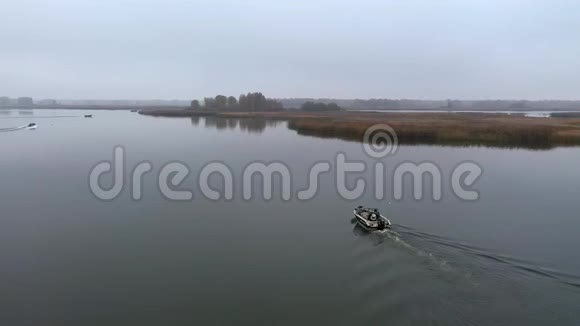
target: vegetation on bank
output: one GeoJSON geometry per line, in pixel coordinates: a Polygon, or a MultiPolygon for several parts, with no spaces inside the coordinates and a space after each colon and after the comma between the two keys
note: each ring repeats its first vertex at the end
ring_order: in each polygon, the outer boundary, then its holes
{"type": "Polygon", "coordinates": [[[288,121],[289,129],[295,130],[298,134],[355,141],[362,141],[365,131],[372,125],[383,123],[390,125],[396,132],[400,144],[434,144],[460,146],[479,145],[496,147],[545,149],[562,146],[580,145],[580,118],[531,118],[518,115],[507,115],[479,113],[381,113],[373,112],[283,110],[243,112],[239,111],[191,110],[143,110],[139,113],[148,115],[193,117],[198,116],[213,116],[226,119],[246,119],[279,120],[288,121]]]}
{"type": "Polygon", "coordinates": [[[397,99],[376,98],[378,99],[342,99],[322,98],[318,99],[308,98],[286,98],[280,100],[286,108],[300,108],[303,103],[308,102],[337,103],[335,104],[350,110],[458,110],[465,110],[488,111],[500,110],[505,111],[532,111],[536,110],[545,111],[580,110],[580,101],[560,100],[542,100],[538,101],[520,100],[459,100],[455,99],[439,100],[397,99]]]}
{"type": "Polygon", "coordinates": [[[229,118],[256,118],[288,121],[288,127],[302,135],[357,141],[363,141],[364,132],[372,125],[383,123],[390,125],[396,132],[400,144],[421,144],[463,146],[477,145],[495,147],[545,149],[561,146],[569,146],[580,145],[580,119],[534,118],[511,115],[498,115],[482,113],[387,113],[365,112],[320,112],[287,111],[267,113],[220,113],[218,117],[229,118]]]}
{"type": "Polygon", "coordinates": [[[337,138],[347,140],[362,141],[365,132],[369,127],[378,123],[386,123],[394,129],[401,144],[413,144],[466,145],[479,145],[497,147],[514,147],[544,149],[560,146],[580,145],[580,120],[565,122],[551,118],[542,119],[481,114],[453,114],[441,113],[439,114],[394,114],[371,120],[365,117],[305,117],[289,120],[288,127],[302,135],[337,138]]]}
{"type": "Polygon", "coordinates": [[[550,114],[550,116],[554,118],[580,118],[580,112],[555,112],[550,114]]]}
{"type": "Polygon", "coordinates": [[[191,111],[207,111],[220,112],[227,111],[234,112],[238,111],[247,112],[265,112],[280,111],[284,109],[283,105],[278,101],[267,98],[260,92],[254,92],[256,93],[241,94],[237,100],[234,96],[217,95],[213,98],[209,97],[204,98],[203,104],[196,100],[192,100],[190,107],[191,111]]]}
{"type": "Polygon", "coordinates": [[[301,111],[314,112],[328,112],[336,111],[340,111],[344,110],[335,103],[312,102],[311,102],[310,101],[305,103],[301,106],[301,111]]]}
{"type": "MultiPolygon", "coordinates": [[[[197,112],[203,111],[218,112],[275,112],[284,110],[284,106],[280,101],[268,98],[259,92],[239,95],[239,100],[233,96],[218,95],[214,97],[205,97],[203,103],[198,100],[191,100],[190,110],[197,112]]],[[[325,112],[342,111],[344,109],[335,103],[331,103],[308,101],[301,105],[300,110],[308,112],[325,112]]]]}

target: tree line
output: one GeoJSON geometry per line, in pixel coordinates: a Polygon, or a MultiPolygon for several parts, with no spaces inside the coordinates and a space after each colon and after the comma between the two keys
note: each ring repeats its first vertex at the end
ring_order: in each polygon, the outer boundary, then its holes
{"type": "Polygon", "coordinates": [[[278,111],[285,109],[281,103],[273,99],[267,98],[260,92],[253,93],[243,94],[237,99],[233,96],[218,95],[214,97],[205,97],[202,104],[197,100],[192,100],[190,107],[193,110],[229,111],[255,112],[278,111]]]}
{"type": "Polygon", "coordinates": [[[310,112],[314,112],[335,111],[339,111],[344,110],[340,107],[335,103],[328,103],[328,104],[320,102],[316,102],[308,101],[301,106],[301,110],[310,112]]]}
{"type": "Polygon", "coordinates": [[[3,97],[0,97],[0,106],[7,106],[11,105],[22,106],[31,106],[35,103],[31,97],[21,97],[13,99],[5,96],[1,96],[3,97]]]}

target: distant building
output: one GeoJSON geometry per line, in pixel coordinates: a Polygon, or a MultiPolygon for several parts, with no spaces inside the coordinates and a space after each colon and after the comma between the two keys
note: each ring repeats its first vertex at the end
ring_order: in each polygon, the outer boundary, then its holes
{"type": "Polygon", "coordinates": [[[17,105],[22,106],[32,106],[34,103],[32,98],[28,97],[19,97],[17,100],[17,105]]]}

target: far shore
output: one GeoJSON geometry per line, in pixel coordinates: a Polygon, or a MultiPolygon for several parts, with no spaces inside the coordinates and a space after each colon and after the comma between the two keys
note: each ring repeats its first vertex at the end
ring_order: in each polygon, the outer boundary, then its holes
{"type": "MultiPolygon", "coordinates": [[[[52,105],[46,104],[35,104],[33,105],[0,105],[0,110],[40,110],[44,109],[59,110],[132,110],[143,111],[146,115],[168,116],[201,115],[213,115],[217,112],[210,110],[205,110],[191,111],[188,106],[165,105],[137,105],[85,104],[56,104],[52,105]]],[[[463,108],[451,109],[453,108],[431,108],[433,109],[417,108],[385,109],[363,109],[345,108],[346,112],[365,113],[369,112],[384,113],[451,113],[455,112],[460,113],[501,113],[510,112],[515,115],[530,112],[553,112],[553,116],[572,117],[580,117],[580,109],[576,110],[561,108],[546,109],[534,108],[512,108],[508,110],[504,109],[490,109],[482,110],[463,108]]],[[[299,110],[288,107],[288,111],[294,112],[299,110]]]]}
{"type": "Polygon", "coordinates": [[[394,129],[401,144],[434,144],[458,146],[480,145],[494,147],[549,149],[560,146],[580,146],[580,116],[570,114],[552,118],[542,118],[526,117],[521,114],[464,113],[396,112],[357,112],[351,111],[329,112],[307,112],[295,110],[272,112],[226,112],[197,111],[183,110],[141,110],[140,114],[155,116],[186,117],[207,116],[230,119],[242,119],[246,118],[288,121],[288,128],[302,135],[358,141],[363,141],[365,130],[376,124],[387,124],[394,129]]]}
{"type": "Polygon", "coordinates": [[[183,118],[210,117],[230,119],[258,119],[284,121],[288,121],[288,128],[302,135],[357,141],[363,141],[365,130],[376,124],[387,124],[394,129],[401,144],[433,144],[461,146],[481,145],[495,147],[548,149],[560,146],[580,146],[580,112],[558,112],[547,118],[525,117],[523,113],[516,113],[509,115],[500,113],[494,114],[489,111],[475,112],[428,112],[358,111],[310,112],[295,110],[287,110],[267,112],[235,112],[204,110],[194,111],[185,107],[168,107],[73,105],[37,105],[30,107],[16,106],[0,107],[0,110],[8,109],[17,110],[45,109],[94,110],[126,110],[137,111],[143,115],[162,117],[178,117],[183,118]]]}

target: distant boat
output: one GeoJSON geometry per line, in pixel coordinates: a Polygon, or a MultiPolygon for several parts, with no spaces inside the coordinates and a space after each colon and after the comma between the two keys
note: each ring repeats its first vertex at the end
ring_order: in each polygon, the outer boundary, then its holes
{"type": "Polygon", "coordinates": [[[86,118],[92,118],[93,117],[92,114],[88,114],[83,116],[86,118]]]}
{"type": "Polygon", "coordinates": [[[138,112],[138,110],[137,109],[134,109],[130,110],[130,112],[138,112]]]}

